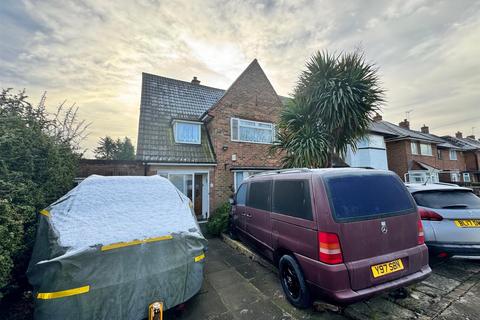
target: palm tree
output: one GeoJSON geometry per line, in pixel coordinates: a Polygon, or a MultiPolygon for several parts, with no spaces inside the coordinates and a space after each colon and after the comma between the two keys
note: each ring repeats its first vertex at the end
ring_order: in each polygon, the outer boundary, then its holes
{"type": "Polygon", "coordinates": [[[285,167],[331,167],[334,154],[342,156],[346,153],[348,146],[356,147],[356,142],[366,134],[374,112],[378,111],[384,100],[384,91],[380,86],[377,70],[374,65],[366,63],[363,53],[357,51],[338,55],[318,51],[309,60],[297,83],[292,101],[282,111],[280,118],[278,140],[273,149],[277,151],[281,150],[283,155],[282,160],[285,167]]]}

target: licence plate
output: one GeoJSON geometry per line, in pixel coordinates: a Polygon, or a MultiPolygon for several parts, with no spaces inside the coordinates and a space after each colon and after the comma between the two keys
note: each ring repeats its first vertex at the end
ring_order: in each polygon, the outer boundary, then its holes
{"type": "Polygon", "coordinates": [[[462,228],[479,228],[480,226],[480,220],[456,220],[454,221],[456,226],[462,228]]]}
{"type": "Polygon", "coordinates": [[[384,263],[371,266],[371,270],[374,278],[375,278],[403,270],[404,268],[403,264],[401,259],[397,259],[392,261],[384,263]]]}

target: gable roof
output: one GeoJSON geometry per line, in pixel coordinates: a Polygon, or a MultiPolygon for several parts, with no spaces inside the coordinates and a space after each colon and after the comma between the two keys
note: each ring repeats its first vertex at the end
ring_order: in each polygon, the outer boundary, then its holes
{"type": "Polygon", "coordinates": [[[191,163],[216,163],[215,156],[206,129],[202,124],[200,145],[175,143],[172,122],[175,119],[193,120],[197,121],[202,114],[222,97],[225,90],[210,87],[155,75],[142,73],[142,89],[137,149],[137,159],[150,162],[191,163]]]}

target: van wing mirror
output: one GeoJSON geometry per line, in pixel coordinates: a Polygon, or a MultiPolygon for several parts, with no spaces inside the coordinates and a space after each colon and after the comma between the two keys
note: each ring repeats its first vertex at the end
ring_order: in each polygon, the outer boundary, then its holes
{"type": "Polygon", "coordinates": [[[229,202],[231,205],[235,205],[236,203],[234,199],[235,198],[229,198],[229,202]]]}

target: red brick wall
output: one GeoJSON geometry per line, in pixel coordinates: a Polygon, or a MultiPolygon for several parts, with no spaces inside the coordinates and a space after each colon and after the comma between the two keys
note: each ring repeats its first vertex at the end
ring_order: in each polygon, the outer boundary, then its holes
{"type": "MultiPolygon", "coordinates": [[[[440,149],[441,151],[442,159],[438,159],[436,145],[432,145],[432,156],[420,155],[412,154],[410,142],[409,140],[402,140],[398,141],[387,142],[387,156],[389,169],[395,172],[403,179],[412,164],[413,159],[414,160],[442,170],[457,170],[461,172],[466,169],[465,160],[463,152],[457,151],[457,160],[450,160],[448,149],[440,149]]],[[[418,147],[418,152],[420,152],[420,145],[417,141],[418,147]]]]}
{"type": "Polygon", "coordinates": [[[110,160],[82,159],[81,159],[78,166],[76,174],[77,178],[85,178],[93,174],[107,176],[145,176],[145,169],[144,165],[142,161],[132,161],[110,160]]]}
{"type": "Polygon", "coordinates": [[[468,152],[464,152],[465,161],[467,170],[469,170],[476,171],[480,169],[480,152],[476,152],[470,151],[468,152]]]}
{"type": "Polygon", "coordinates": [[[215,169],[214,176],[211,182],[214,184],[211,195],[211,208],[215,208],[225,202],[233,193],[233,172],[230,170],[234,167],[281,167],[280,157],[268,154],[271,145],[239,142],[231,142],[230,118],[237,118],[267,122],[276,123],[282,107],[281,101],[261,68],[255,59],[232,85],[218,104],[209,111],[209,115],[213,118],[207,126],[217,160],[218,165],[215,169]],[[232,154],[236,154],[236,161],[232,160],[232,154]]]}

